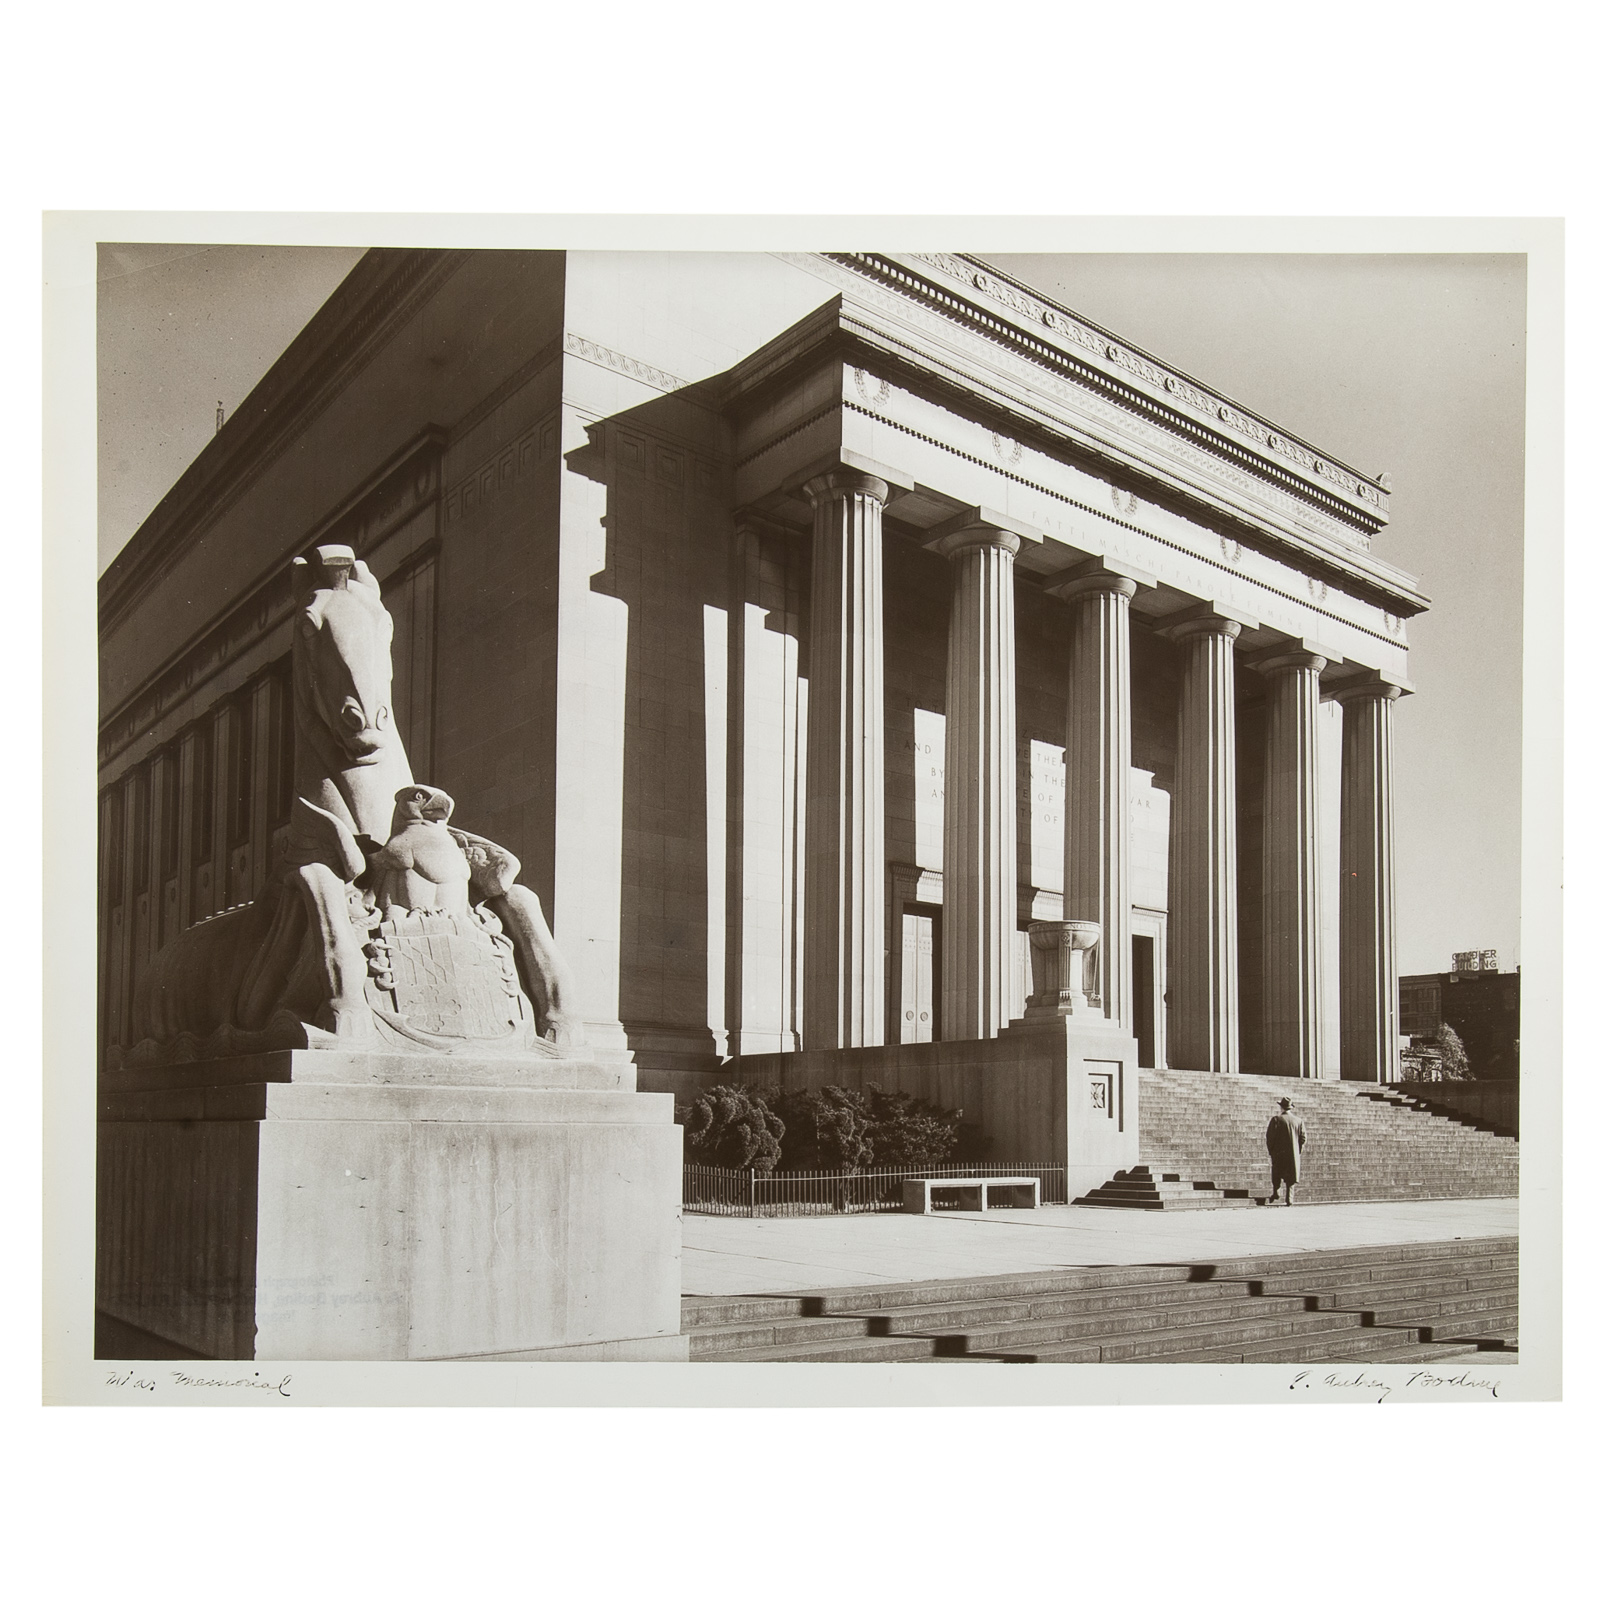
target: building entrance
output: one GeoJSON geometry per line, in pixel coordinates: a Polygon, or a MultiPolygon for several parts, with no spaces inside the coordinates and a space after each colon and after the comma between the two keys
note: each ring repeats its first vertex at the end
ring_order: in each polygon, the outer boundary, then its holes
{"type": "Polygon", "coordinates": [[[899,1037],[901,1043],[929,1042],[940,1037],[940,937],[941,909],[936,906],[913,904],[904,907],[901,918],[899,1037]]]}
{"type": "Polygon", "coordinates": [[[1135,935],[1132,940],[1132,1029],[1136,1041],[1139,1067],[1148,1068],[1156,1066],[1155,991],[1155,937],[1135,935]]]}

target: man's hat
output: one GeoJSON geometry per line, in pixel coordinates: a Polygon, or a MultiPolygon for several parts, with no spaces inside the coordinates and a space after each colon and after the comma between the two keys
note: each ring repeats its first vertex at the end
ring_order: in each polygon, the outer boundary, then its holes
{"type": "Polygon", "coordinates": [[[1291,1101],[1287,1098],[1282,1098],[1279,1102],[1280,1107],[1287,1109],[1291,1107],[1291,1101]]]}

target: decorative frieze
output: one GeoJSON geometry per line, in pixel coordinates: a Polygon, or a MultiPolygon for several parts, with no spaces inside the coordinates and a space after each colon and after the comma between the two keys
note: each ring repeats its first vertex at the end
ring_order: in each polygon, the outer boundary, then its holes
{"type": "Polygon", "coordinates": [[[565,335],[564,346],[568,354],[622,374],[664,392],[671,392],[687,387],[689,381],[675,376],[649,364],[569,332],[565,335]]]}
{"type": "MultiPolygon", "coordinates": [[[[1384,633],[1269,579],[1258,569],[1272,557],[1258,558],[1255,570],[1246,570],[1246,547],[1237,539],[1216,535],[1223,561],[1207,556],[1194,541],[1169,537],[1154,527],[1130,520],[1145,504],[1130,492],[1111,490],[1112,513],[1008,468],[892,418],[875,416],[874,423],[902,432],[953,457],[971,463],[1071,509],[1129,529],[1190,560],[1235,577],[1243,577],[1254,588],[1318,614],[1372,638],[1405,644],[1405,619],[1386,612],[1384,633]]],[[[1321,597],[1347,598],[1344,592],[1324,583],[1321,597]]],[[[1056,531],[1048,516],[1039,524],[1048,531],[1056,531]]],[[[1270,569],[1291,576],[1279,561],[1270,569]]],[[[844,410],[860,410],[849,401],[843,401],[844,410]]],[[[806,426],[825,419],[821,413],[806,426]]]]}
{"type": "Polygon", "coordinates": [[[1164,392],[1176,401],[1305,469],[1379,510],[1386,498],[1378,488],[1263,423],[1260,419],[1105,336],[1098,330],[1023,291],[967,258],[949,254],[923,254],[913,257],[961,281],[989,299],[1047,328],[1052,334],[1091,353],[1164,392]]]}
{"type": "Polygon", "coordinates": [[[447,487],[444,498],[444,519],[447,527],[463,522],[526,473],[558,456],[560,440],[559,414],[553,413],[539,421],[501,448],[464,471],[447,487]]]}
{"type": "MultiPolygon", "coordinates": [[[[1358,505],[1334,492],[1331,479],[1275,463],[1269,450],[1249,450],[1227,430],[1205,427],[1141,388],[1108,389],[1111,375],[1078,359],[1072,352],[989,315],[887,258],[862,255],[819,256],[789,253],[780,258],[835,285],[846,285],[857,302],[930,327],[954,316],[983,337],[1002,334],[1005,342],[992,341],[986,355],[996,368],[1030,389],[1066,401],[1073,409],[1258,502],[1293,524],[1291,536],[1333,549],[1363,548],[1386,514],[1387,496],[1375,490],[1358,505]]],[[[1260,430],[1263,447],[1272,430],[1234,408],[1228,408],[1241,427],[1260,430]]]]}

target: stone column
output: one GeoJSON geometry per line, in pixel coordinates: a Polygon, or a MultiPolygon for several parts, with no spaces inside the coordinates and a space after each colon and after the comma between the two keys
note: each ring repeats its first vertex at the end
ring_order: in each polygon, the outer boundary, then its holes
{"type": "Polygon", "coordinates": [[[1098,994],[1105,1020],[1122,1029],[1130,1026],[1132,953],[1129,840],[1130,724],[1129,601],[1137,586],[1133,579],[1106,570],[1070,582],[1055,591],[1069,601],[1073,612],[1068,672],[1068,714],[1064,753],[1065,797],[1063,910],[1065,919],[1099,924],[1098,994]]]}
{"type": "Polygon", "coordinates": [[[943,953],[943,1036],[952,1039],[993,1038],[1011,1021],[1011,971],[1017,920],[1017,838],[1014,581],[1013,565],[1021,540],[1013,533],[977,521],[942,541],[941,548],[957,567],[948,634],[945,757],[943,953]]]}
{"type": "Polygon", "coordinates": [[[1183,653],[1173,811],[1171,870],[1171,987],[1169,1059],[1176,1068],[1227,1073],[1239,1072],[1238,898],[1234,642],[1241,630],[1240,623],[1215,614],[1183,622],[1170,634],[1183,653]]]}
{"type": "Polygon", "coordinates": [[[1317,733],[1321,673],[1327,659],[1305,650],[1293,650],[1256,664],[1269,680],[1264,770],[1263,865],[1263,1038],[1266,1071],[1275,1076],[1324,1077],[1322,1016],[1324,1004],[1320,932],[1319,845],[1317,821],[1317,733]]]}
{"type": "Polygon", "coordinates": [[[808,1048],[882,1045],[885,1029],[885,916],[882,585],[882,509],[888,493],[886,482],[853,469],[839,467],[804,485],[813,508],[812,588],[810,605],[803,1043],[808,1048]]]}
{"type": "Polygon", "coordinates": [[[731,1048],[736,1056],[797,1049],[795,980],[801,969],[796,943],[797,841],[802,833],[797,779],[805,740],[799,674],[800,576],[790,533],[746,518],[735,526],[730,616],[729,757],[730,768],[727,906],[729,962],[727,996],[731,1048]]]}
{"type": "Polygon", "coordinates": [[[1401,688],[1378,679],[1337,691],[1344,709],[1341,787],[1340,912],[1340,1028],[1343,1077],[1374,1082],[1393,1082],[1399,1077],[1398,984],[1395,925],[1392,706],[1401,688]]]}

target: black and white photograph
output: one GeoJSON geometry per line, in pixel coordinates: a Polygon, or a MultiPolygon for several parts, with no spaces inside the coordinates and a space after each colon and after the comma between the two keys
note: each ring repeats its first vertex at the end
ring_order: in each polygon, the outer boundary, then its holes
{"type": "Polygon", "coordinates": [[[441,222],[432,244],[246,243],[194,216],[182,233],[75,231],[92,258],[98,675],[92,1046],[92,1313],[84,1372],[181,1374],[191,1391],[239,1382],[489,1404],[507,1381],[547,1403],[868,1403],[916,1366],[917,1404],[1280,1397],[1550,1395],[1559,1384],[1559,1330],[1550,1311],[1558,1196],[1527,1193],[1522,1139],[1551,1141],[1561,1056],[1520,1046],[1559,1003],[1559,928],[1528,933],[1525,585],[1532,547],[1559,564],[1559,523],[1526,519],[1531,264],[1552,240],[1535,226],[1349,230],[1343,248],[988,249],[953,224],[863,247],[663,246],[641,222],[634,245],[490,244],[441,222]]]}
{"type": "Polygon", "coordinates": [[[1597,868],[1589,504],[1599,251],[1582,12],[1537,1],[1499,14],[1411,6],[741,5],[158,4],[24,8],[9,25],[7,245],[0,262],[13,516],[3,654],[12,1143],[3,1170],[11,1589],[53,1596],[506,1597],[1097,1600],[1102,1592],[1479,1597],[1581,1588],[1596,1392],[1586,1163],[1597,868]]]}

